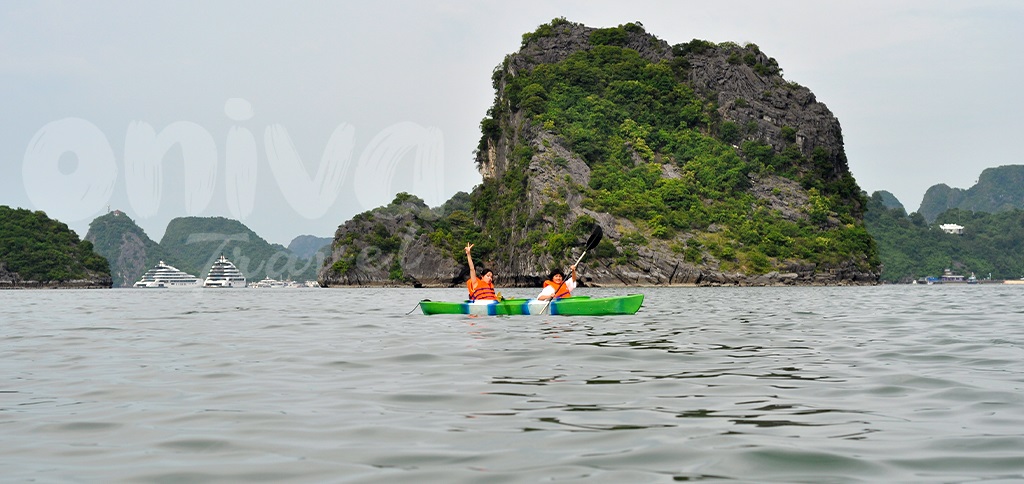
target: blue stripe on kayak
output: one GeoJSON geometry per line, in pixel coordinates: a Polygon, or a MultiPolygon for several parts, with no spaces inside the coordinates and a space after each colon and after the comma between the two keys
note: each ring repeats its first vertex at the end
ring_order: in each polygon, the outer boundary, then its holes
{"type": "Polygon", "coordinates": [[[474,315],[498,315],[497,311],[498,301],[479,301],[477,302],[469,302],[461,304],[461,310],[463,314],[474,315]]]}
{"type": "Polygon", "coordinates": [[[549,314],[552,315],[557,315],[559,314],[557,309],[558,303],[557,299],[552,301],[549,305],[549,314]]]}

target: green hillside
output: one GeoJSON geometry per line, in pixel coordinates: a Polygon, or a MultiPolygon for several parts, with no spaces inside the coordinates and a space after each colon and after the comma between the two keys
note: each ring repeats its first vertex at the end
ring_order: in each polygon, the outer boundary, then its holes
{"type": "Polygon", "coordinates": [[[975,273],[979,278],[990,276],[994,279],[1018,279],[1024,274],[1024,210],[1015,209],[992,213],[952,209],[937,215],[934,222],[929,222],[919,213],[908,214],[901,208],[886,208],[884,198],[877,192],[870,197],[865,219],[866,226],[877,243],[883,267],[882,282],[907,282],[929,276],[938,276],[947,268],[961,274],[975,273]],[[965,228],[962,235],[948,234],[939,229],[939,224],[959,224],[965,228]]]}
{"type": "Polygon", "coordinates": [[[238,221],[221,217],[184,217],[171,220],[159,244],[164,251],[168,261],[175,261],[179,269],[204,278],[213,262],[222,254],[234,263],[250,282],[269,277],[282,280],[289,279],[297,281],[314,280],[319,269],[315,259],[308,260],[297,257],[281,244],[271,244],[238,221]]]}
{"type": "Polygon", "coordinates": [[[945,184],[934,185],[927,190],[919,211],[929,223],[935,220],[938,215],[953,208],[978,212],[997,212],[1024,208],[1024,165],[1008,165],[984,169],[975,184],[967,189],[953,188],[945,184]]]}
{"type": "Polygon", "coordinates": [[[904,206],[892,193],[887,191],[882,190],[874,193],[881,197],[881,199],[885,208],[905,210],[904,206]]]}
{"type": "Polygon", "coordinates": [[[61,282],[88,279],[106,279],[109,285],[110,272],[107,260],[94,251],[92,243],[80,240],[77,234],[65,224],[49,218],[44,212],[0,206],[0,265],[4,265],[9,272],[17,273],[22,281],[52,281],[61,282]]]}

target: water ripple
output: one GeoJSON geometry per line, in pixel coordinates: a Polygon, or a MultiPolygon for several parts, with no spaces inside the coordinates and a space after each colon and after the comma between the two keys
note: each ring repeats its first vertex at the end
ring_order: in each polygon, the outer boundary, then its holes
{"type": "MultiPolygon", "coordinates": [[[[401,290],[192,291],[186,294],[155,291],[14,291],[0,294],[3,381],[0,385],[0,442],[5,450],[5,480],[58,482],[224,482],[274,481],[317,482],[668,482],[943,482],[1024,480],[1024,345],[1018,331],[1020,287],[764,288],[662,288],[646,290],[645,305],[636,316],[501,318],[404,315],[420,299],[444,300],[462,298],[461,289],[401,290]]],[[[622,294],[626,290],[585,288],[589,295],[622,294]]]]}

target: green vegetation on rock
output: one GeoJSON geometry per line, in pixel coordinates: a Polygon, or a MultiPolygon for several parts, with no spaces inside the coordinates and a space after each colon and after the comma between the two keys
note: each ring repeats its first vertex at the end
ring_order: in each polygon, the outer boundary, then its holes
{"type": "Polygon", "coordinates": [[[192,217],[176,218],[170,222],[160,244],[151,240],[142,228],[123,212],[116,210],[92,220],[86,239],[93,242],[97,251],[110,261],[115,287],[130,287],[161,260],[181,270],[203,278],[216,258],[223,254],[235,263],[251,283],[266,277],[298,281],[315,280],[323,262],[330,254],[330,240],[310,236],[301,236],[292,241],[295,250],[267,242],[239,221],[220,217],[192,217]]]}
{"type": "Polygon", "coordinates": [[[91,223],[85,239],[93,243],[95,250],[109,261],[114,287],[130,287],[141,278],[142,274],[155,265],[158,261],[166,259],[164,252],[156,242],[149,238],[142,228],[123,212],[115,210],[94,219],[91,223]]]}
{"type": "Polygon", "coordinates": [[[946,268],[967,276],[973,272],[980,278],[991,275],[993,279],[1016,279],[1024,276],[1024,216],[1024,210],[1014,209],[993,213],[951,209],[937,215],[935,222],[929,222],[919,213],[908,214],[901,208],[887,208],[885,196],[877,192],[870,197],[865,219],[868,229],[877,242],[883,266],[881,277],[882,282],[904,283],[930,276],[940,276],[946,268]],[[943,224],[956,224],[964,227],[963,235],[947,234],[938,227],[943,224]]]}
{"type": "Polygon", "coordinates": [[[221,217],[182,217],[171,220],[160,242],[160,246],[165,252],[168,262],[174,261],[176,268],[204,278],[213,262],[222,254],[234,263],[251,283],[265,277],[300,281],[315,279],[320,267],[316,259],[309,260],[296,257],[286,248],[278,244],[271,244],[238,221],[221,217]]]}
{"type": "Polygon", "coordinates": [[[495,101],[480,124],[481,135],[475,162],[484,179],[469,195],[433,211],[402,193],[391,205],[356,216],[336,232],[333,257],[320,282],[327,284],[379,284],[388,281],[459,285],[466,276],[464,244],[473,243],[476,264],[495,268],[500,285],[536,285],[552,267],[567,267],[596,224],[605,228],[605,238],[589,257],[587,280],[601,284],[772,284],[785,275],[787,283],[873,283],[880,269],[877,248],[862,222],[865,199],[847,167],[838,120],[805,88],[782,79],[778,63],[752,44],[712,43],[700,40],[671,46],[646,32],[638,22],[597,30],[559,18],[523,36],[521,51],[508,55],[492,74],[495,101]]]}
{"type": "Polygon", "coordinates": [[[944,184],[934,185],[928,189],[923,199],[919,212],[929,222],[935,221],[938,215],[952,208],[981,212],[997,212],[1016,209],[1024,209],[1024,192],[1021,188],[1024,184],[1024,165],[1008,165],[984,169],[976,184],[967,189],[952,188],[944,184]]]}
{"type": "MultiPolygon", "coordinates": [[[[637,51],[623,47],[632,25],[593,31],[590,37],[592,48],[575,52],[560,62],[541,65],[500,78],[510,111],[526,116],[526,122],[565,140],[569,148],[591,168],[590,186],[576,187],[584,197],[584,207],[631,221],[649,239],[697,238],[707,246],[724,246],[717,255],[725,269],[757,274],[781,268],[786,262],[798,260],[827,266],[855,260],[865,272],[878,265],[876,250],[860,219],[863,202],[858,186],[848,172],[836,177],[827,152],[820,147],[807,157],[795,146],[797,129],[789,126],[780,127],[781,138],[790,145],[780,151],[758,140],[741,140],[743,130],[738,124],[721,118],[716,100],[699,94],[687,83],[685,63],[666,60],[655,62],[641,56],[637,51]],[[810,194],[805,217],[785,217],[751,193],[751,175],[783,177],[795,181],[810,194]],[[730,144],[741,142],[739,150],[730,144]]],[[[491,239],[508,240],[519,227],[534,225],[526,201],[529,167],[536,153],[528,138],[513,138],[504,171],[497,179],[487,179],[473,195],[474,216],[484,222],[484,231],[491,239]]],[[[758,47],[718,46],[701,41],[678,45],[672,51],[683,54],[724,49],[747,65],[757,65],[758,47]]],[[[513,128],[511,115],[485,119],[481,145],[498,142],[496,133],[526,130],[513,128]]],[[[566,23],[558,19],[524,38],[524,42],[548,35],[566,23]]],[[[775,75],[780,71],[772,59],[772,68],[758,74],[775,75]]],[[[490,112],[501,112],[498,104],[490,112]]]]}
{"type": "Polygon", "coordinates": [[[109,286],[110,272],[107,260],[93,250],[93,244],[88,241],[82,241],[66,224],[49,218],[44,212],[0,206],[0,265],[5,265],[8,272],[17,273],[21,281],[54,282],[63,282],[90,279],[106,279],[109,286]]]}

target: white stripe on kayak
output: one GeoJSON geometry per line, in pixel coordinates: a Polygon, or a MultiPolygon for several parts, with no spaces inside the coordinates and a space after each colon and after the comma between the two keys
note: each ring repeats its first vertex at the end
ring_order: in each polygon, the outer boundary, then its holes
{"type": "Polygon", "coordinates": [[[466,303],[465,306],[467,310],[466,314],[475,315],[495,315],[495,307],[498,301],[473,301],[475,302],[466,303]]]}

